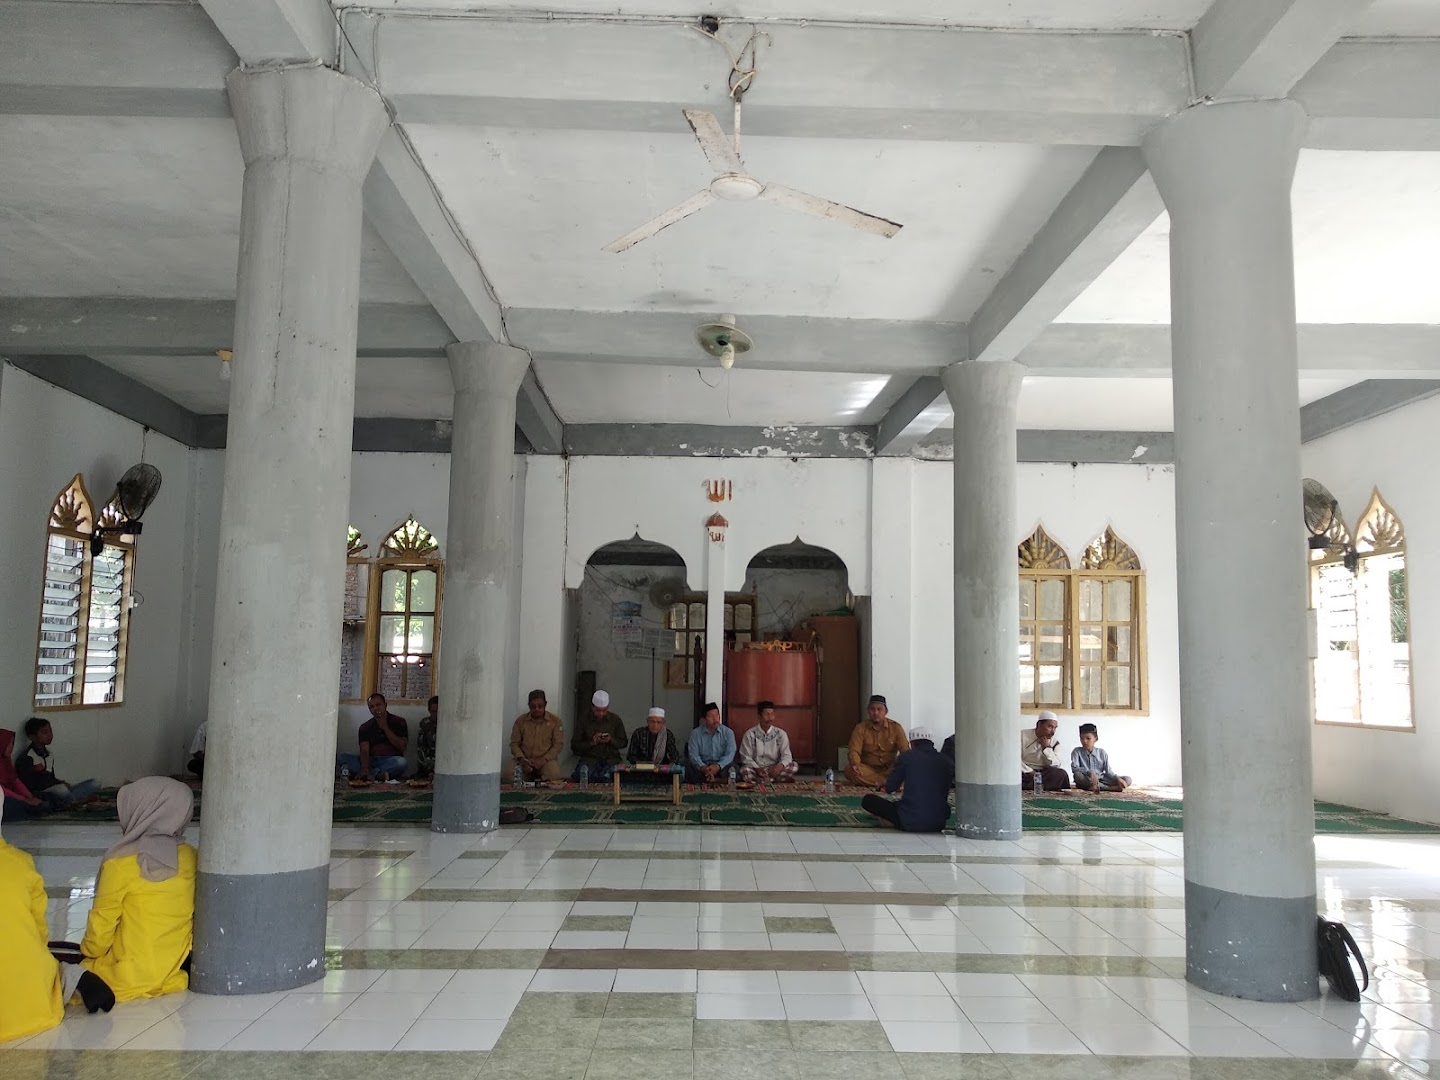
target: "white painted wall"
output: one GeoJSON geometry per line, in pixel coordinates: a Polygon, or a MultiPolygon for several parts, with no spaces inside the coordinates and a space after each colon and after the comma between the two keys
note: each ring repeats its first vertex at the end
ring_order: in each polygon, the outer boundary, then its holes
{"type": "Polygon", "coordinates": [[[108,499],[120,474],[143,457],[162,471],[163,487],[144,518],[144,533],[137,539],[134,587],[144,600],[131,614],[124,703],[118,707],[50,712],[57,768],[62,778],[78,780],[93,776],[109,783],[180,769],[192,719],[187,708],[189,672],[183,656],[195,577],[193,453],[187,448],[6,364],[0,367],[0,494],[0,547],[7,555],[0,577],[0,603],[9,616],[0,627],[0,724],[18,731],[33,711],[33,676],[48,512],[58,492],[80,471],[97,508],[108,499]]]}
{"type": "MultiPolygon", "coordinates": [[[[1179,784],[1180,778],[1177,611],[1173,472],[1168,468],[1121,465],[1022,465],[1019,470],[1018,517],[1011,530],[1017,544],[1041,522],[1077,566],[1084,547],[1109,524],[1138,554],[1146,572],[1150,705],[1148,717],[1063,715],[1059,735],[1066,749],[1078,744],[1078,724],[1093,720],[1116,768],[1144,784],[1179,784]]],[[[911,612],[910,712],[892,706],[892,713],[907,722],[921,721],[937,733],[953,733],[953,475],[951,463],[914,461],[903,464],[912,470],[912,510],[909,529],[913,605],[911,612]]],[[[880,597],[874,598],[876,692],[887,693],[880,676],[904,678],[905,669],[898,656],[884,656],[880,597]]],[[[883,543],[898,547],[904,543],[900,521],[889,521],[883,543]]],[[[1013,723],[1017,731],[1028,724],[1017,708],[1013,723]]],[[[890,613],[890,624],[902,619],[897,613],[890,613]]],[[[876,551],[881,551],[882,536],[876,535],[876,551]]]]}
{"type": "Polygon", "coordinates": [[[1339,501],[1342,513],[1351,526],[1367,505],[1372,489],[1377,487],[1400,518],[1406,530],[1411,642],[1411,666],[1415,724],[1414,732],[1321,725],[1312,727],[1316,798],[1420,820],[1440,823],[1440,800],[1434,778],[1434,766],[1440,756],[1440,570],[1433,557],[1440,548],[1440,504],[1435,495],[1433,433],[1440,424],[1440,398],[1431,398],[1304,445],[1301,456],[1305,474],[1325,484],[1339,501]]]}

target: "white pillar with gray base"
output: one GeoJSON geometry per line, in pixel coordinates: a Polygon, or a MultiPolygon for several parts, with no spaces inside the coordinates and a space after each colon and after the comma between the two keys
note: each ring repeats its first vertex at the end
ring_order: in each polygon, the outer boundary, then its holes
{"type": "Polygon", "coordinates": [[[1293,1001],[1317,997],[1316,896],[1311,746],[1304,619],[1306,591],[1302,521],[1297,349],[1290,191],[1306,117],[1298,105],[1284,100],[1193,107],[1158,127],[1143,148],[1170,215],[1171,286],[1187,958],[1188,981],[1216,993],[1268,1001],[1293,1001]]]}
{"type": "Polygon", "coordinates": [[[524,350],[488,342],[457,342],[447,347],[454,390],[442,648],[438,661],[440,707],[432,815],[432,831],[467,833],[491,831],[498,826],[501,763],[506,737],[506,648],[516,629],[511,624],[511,593],[519,584],[512,580],[516,395],[531,361],[524,350]]]}
{"type": "Polygon", "coordinates": [[[1017,404],[1025,368],[1013,362],[968,361],[949,366],[941,377],[954,412],[954,672],[957,757],[956,792],[957,835],[980,840],[1014,840],[1022,834],[1019,771],[1018,591],[1015,533],[1017,468],[1016,443],[1017,404]]]}
{"type": "Polygon", "coordinates": [[[233,72],[226,82],[245,164],[234,344],[218,561],[204,805],[197,886],[192,989],[215,994],[261,993],[311,983],[323,975],[340,650],[337,618],[342,606],[350,477],[361,237],[361,187],[388,121],[380,96],[363,84],[324,68],[305,67],[233,72]]]}

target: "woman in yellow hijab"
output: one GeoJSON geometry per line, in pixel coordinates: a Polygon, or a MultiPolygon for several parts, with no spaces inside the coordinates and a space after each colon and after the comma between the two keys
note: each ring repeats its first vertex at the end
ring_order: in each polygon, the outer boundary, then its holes
{"type": "Polygon", "coordinates": [[[182,840],[193,811],[193,794],[188,786],[168,777],[147,777],[122,787],[117,796],[117,810],[122,832],[121,840],[106,852],[101,865],[94,901],[80,948],[83,966],[93,978],[82,978],[78,988],[89,1011],[138,998],[153,997],[186,989],[192,941],[197,852],[182,840]]]}
{"type": "Polygon", "coordinates": [[[29,854],[9,845],[0,837],[0,967],[4,972],[4,990],[0,992],[0,1043],[21,1038],[55,1027],[63,1017],[63,994],[60,967],[48,949],[47,904],[45,886],[29,854]]]}

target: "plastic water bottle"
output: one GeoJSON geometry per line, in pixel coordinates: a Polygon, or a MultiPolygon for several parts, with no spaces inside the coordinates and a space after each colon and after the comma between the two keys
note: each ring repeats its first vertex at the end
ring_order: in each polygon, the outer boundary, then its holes
{"type": "Polygon", "coordinates": [[[835,791],[835,774],[833,769],[827,768],[824,776],[825,792],[832,795],[835,791]]]}
{"type": "Polygon", "coordinates": [[[1031,776],[1031,787],[1032,793],[1038,794],[1042,791],[1041,775],[1038,770],[1033,770],[1031,776]]]}
{"type": "Polygon", "coordinates": [[[513,786],[517,789],[523,787],[524,780],[522,767],[516,763],[513,774],[513,786]]]}
{"type": "Polygon", "coordinates": [[[728,771],[728,787],[731,792],[736,790],[737,775],[736,768],[732,765],[728,771]]]}
{"type": "Polygon", "coordinates": [[[589,772],[588,765],[582,764],[579,771],[579,785],[582,790],[588,789],[589,783],[589,772]]]}

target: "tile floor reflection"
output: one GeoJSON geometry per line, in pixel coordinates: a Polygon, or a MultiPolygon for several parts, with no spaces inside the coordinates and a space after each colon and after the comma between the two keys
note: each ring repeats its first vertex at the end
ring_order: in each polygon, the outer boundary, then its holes
{"type": "MultiPolygon", "coordinates": [[[[285,993],[219,999],[186,993],[117,1007],[109,1016],[68,1015],[61,1027],[0,1049],[0,1075],[18,1078],[110,1075],[121,1069],[148,1077],[408,1076],[598,1080],[906,1078],[1144,1077],[1282,1080],[1327,1076],[1414,1078],[1440,1075],[1440,839],[1374,837],[1317,837],[1321,907],[1349,924],[1375,970],[1365,1001],[1265,1004],[1214,997],[1183,982],[1183,868],[1180,836],[1165,834],[1034,835],[1009,845],[853,831],[559,828],[509,829],[483,837],[437,836],[415,827],[336,827],[327,936],[330,970],[317,983],[285,993]]],[[[32,852],[49,888],[51,935],[76,940],[84,930],[100,855],[112,838],[110,828],[44,823],[7,829],[7,839],[32,852]]]]}

